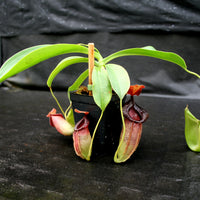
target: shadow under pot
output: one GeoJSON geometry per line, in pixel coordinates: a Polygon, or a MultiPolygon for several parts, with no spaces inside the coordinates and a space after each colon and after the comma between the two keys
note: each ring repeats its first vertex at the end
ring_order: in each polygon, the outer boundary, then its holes
{"type": "MultiPolygon", "coordinates": [[[[106,108],[95,135],[92,151],[92,158],[97,156],[108,155],[113,155],[117,148],[119,143],[119,139],[122,127],[122,121],[120,111],[120,100],[118,96],[114,94],[110,102],[106,108]]],[[[90,122],[89,127],[90,134],[92,135],[96,125],[101,114],[101,110],[95,103],[93,97],[88,95],[82,94],[76,94],[75,92],[71,92],[70,96],[72,103],[73,110],[77,109],[81,111],[86,111],[90,113],[87,116],[90,122]]],[[[79,122],[82,118],[83,118],[84,114],[74,112],[75,123],[79,122]]]]}

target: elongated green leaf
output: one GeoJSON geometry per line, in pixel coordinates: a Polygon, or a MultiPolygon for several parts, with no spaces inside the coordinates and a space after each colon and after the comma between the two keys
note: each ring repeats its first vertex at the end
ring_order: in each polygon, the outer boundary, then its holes
{"type": "Polygon", "coordinates": [[[200,120],[198,120],[189,110],[187,106],[185,109],[185,136],[186,142],[188,146],[191,150],[196,152],[200,152],[200,120]]]}
{"type": "Polygon", "coordinates": [[[51,87],[53,81],[56,76],[64,69],[69,66],[73,64],[80,63],[86,63],[88,62],[88,58],[77,56],[70,56],[70,57],[63,59],[54,69],[49,76],[48,81],[47,79],[47,83],[48,87],[51,87]]]}
{"type": "Polygon", "coordinates": [[[109,79],[108,78],[107,72],[104,67],[94,67],[92,75],[92,80],[93,84],[92,91],[94,100],[99,107],[100,107],[103,112],[110,101],[112,96],[112,90],[109,79]]]}
{"type": "MultiPolygon", "coordinates": [[[[80,45],[74,44],[55,44],[51,45],[45,44],[47,45],[40,45],[31,47],[23,50],[17,53],[8,59],[3,65],[0,70],[0,82],[2,82],[8,78],[15,75],[20,72],[25,70],[43,61],[56,56],[69,53],[79,53],[88,54],[88,48],[85,47],[80,45]]],[[[98,52],[93,53],[97,59],[101,58],[101,57],[98,52]]]]}
{"type": "Polygon", "coordinates": [[[86,78],[88,77],[88,69],[84,71],[76,80],[68,89],[68,91],[74,91],[78,89],[86,78]]]}
{"type": "Polygon", "coordinates": [[[129,76],[127,72],[122,66],[114,64],[108,64],[107,63],[106,68],[111,85],[114,91],[116,92],[120,99],[123,99],[128,90],[129,90],[130,86],[130,80],[129,76]]]}
{"type": "Polygon", "coordinates": [[[183,69],[189,73],[198,77],[199,79],[200,77],[200,75],[187,69],[186,63],[185,62],[183,58],[176,54],[171,52],[158,51],[156,50],[152,47],[148,46],[149,47],[137,48],[133,48],[122,50],[110,55],[107,57],[103,59],[103,63],[105,63],[105,64],[116,58],[126,56],[132,56],[136,55],[141,56],[145,56],[152,57],[160,59],[174,63],[178,65],[183,68],[183,69]]]}
{"type": "Polygon", "coordinates": [[[76,80],[68,89],[68,97],[70,101],[70,92],[73,91],[77,90],[81,85],[86,78],[88,77],[88,72],[89,74],[88,70],[88,69],[84,71],[76,80]]]}

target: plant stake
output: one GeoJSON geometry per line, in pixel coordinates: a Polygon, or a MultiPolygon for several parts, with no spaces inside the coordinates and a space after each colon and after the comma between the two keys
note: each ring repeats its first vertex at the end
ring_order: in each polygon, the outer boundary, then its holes
{"type": "Polygon", "coordinates": [[[89,84],[88,86],[89,92],[90,97],[92,94],[91,85],[92,87],[92,74],[94,66],[94,43],[89,43],[88,46],[88,51],[89,65],[88,63],[89,71],[89,78],[88,76],[89,84]]]}

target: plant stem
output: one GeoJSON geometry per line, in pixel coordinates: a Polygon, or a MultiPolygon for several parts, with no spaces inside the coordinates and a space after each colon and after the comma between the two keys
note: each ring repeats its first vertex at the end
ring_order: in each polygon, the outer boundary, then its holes
{"type": "Polygon", "coordinates": [[[122,99],[120,99],[120,110],[122,121],[123,127],[122,131],[123,130],[122,136],[119,142],[119,144],[114,156],[114,162],[119,163],[122,161],[119,161],[118,156],[118,152],[123,142],[125,135],[125,128],[126,130],[125,123],[123,114],[122,105],[122,99]]]}
{"type": "MultiPolygon", "coordinates": [[[[94,66],[94,43],[89,43],[88,46],[88,52],[89,50],[88,54],[89,62],[89,67],[88,65],[89,69],[89,85],[92,85],[92,73],[94,66]]],[[[89,95],[91,96],[92,95],[92,91],[89,91],[89,95]]]]}
{"type": "Polygon", "coordinates": [[[69,110],[70,110],[72,106],[72,102],[70,100],[70,104],[66,110],[64,114],[65,119],[67,119],[67,114],[69,110]]]}
{"type": "Polygon", "coordinates": [[[55,100],[63,115],[65,115],[65,113],[62,108],[59,102],[55,96],[51,87],[49,88],[52,96],[55,100]]]}
{"type": "Polygon", "coordinates": [[[93,133],[91,140],[91,142],[89,148],[88,154],[86,158],[87,161],[90,161],[90,159],[92,152],[92,148],[95,135],[98,127],[100,123],[104,113],[104,111],[101,111],[101,114],[96,125],[94,130],[93,133]]]}

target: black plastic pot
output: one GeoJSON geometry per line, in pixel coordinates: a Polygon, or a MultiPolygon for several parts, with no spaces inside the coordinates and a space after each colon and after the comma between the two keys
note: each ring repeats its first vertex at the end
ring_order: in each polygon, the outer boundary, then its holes
{"type": "MultiPolygon", "coordinates": [[[[113,95],[111,101],[104,112],[104,114],[96,132],[94,141],[93,145],[92,156],[98,156],[108,154],[112,154],[116,151],[119,141],[119,139],[122,127],[122,123],[120,111],[120,101],[117,95],[113,95]]],[[[95,127],[100,116],[101,112],[100,108],[96,105],[92,96],[76,94],[77,93],[71,93],[72,107],[82,111],[88,111],[89,113],[88,118],[90,122],[89,128],[91,135],[93,132],[95,127]]],[[[75,122],[76,123],[82,118],[84,114],[82,114],[74,112],[75,122]]]]}

